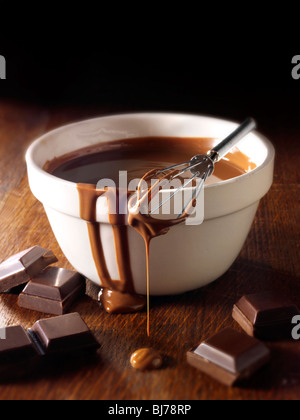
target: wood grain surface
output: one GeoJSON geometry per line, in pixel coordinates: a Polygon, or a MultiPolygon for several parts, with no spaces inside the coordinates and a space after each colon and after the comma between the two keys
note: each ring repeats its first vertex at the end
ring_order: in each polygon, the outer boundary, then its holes
{"type": "MultiPolygon", "coordinates": [[[[228,325],[240,329],[231,317],[232,306],[243,294],[271,289],[282,291],[300,305],[299,212],[299,177],[298,130],[267,123],[261,129],[275,144],[277,154],[274,183],[269,193],[262,200],[250,234],[238,258],[229,271],[214,283],[202,289],[181,295],[151,299],[151,334],[149,339],[146,333],[146,313],[111,315],[104,312],[95,301],[87,295],[73,305],[72,311],[78,311],[94,333],[101,344],[101,348],[95,356],[87,359],[69,359],[41,370],[0,380],[0,399],[65,399],[138,400],[259,399],[300,399],[300,342],[292,341],[269,343],[272,353],[271,363],[243,387],[227,388],[186,364],[186,351],[199,342],[228,325]],[[143,346],[153,346],[164,355],[164,366],[160,370],[141,373],[130,367],[129,359],[132,352],[143,346]],[[291,149],[297,152],[293,160],[289,159],[291,149]]],[[[28,186],[24,156],[27,146],[39,135],[59,125],[103,113],[103,109],[49,109],[10,102],[0,102],[0,262],[16,252],[37,244],[53,251],[59,259],[58,266],[70,268],[53,235],[42,206],[32,195],[28,186]]],[[[27,328],[46,315],[17,307],[17,294],[1,294],[0,299],[0,325],[5,326],[20,324],[27,328]]]]}

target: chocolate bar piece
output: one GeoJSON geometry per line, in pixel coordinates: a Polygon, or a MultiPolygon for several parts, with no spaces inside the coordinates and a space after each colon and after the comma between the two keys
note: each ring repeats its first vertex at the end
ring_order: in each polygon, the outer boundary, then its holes
{"type": "Polygon", "coordinates": [[[53,356],[63,355],[66,353],[76,352],[84,350],[95,350],[99,348],[99,344],[87,326],[78,313],[72,313],[66,315],[45,319],[38,321],[27,331],[20,326],[11,326],[1,330],[0,347],[0,364],[1,370],[9,365],[9,368],[23,364],[37,363],[43,360],[48,360],[48,356],[53,356]]]}
{"type": "Polygon", "coordinates": [[[0,364],[19,362],[20,360],[24,361],[33,357],[37,354],[36,349],[29,337],[27,333],[22,326],[13,326],[11,327],[3,328],[0,341],[0,364]]]}
{"type": "Polygon", "coordinates": [[[12,288],[28,282],[33,277],[43,270],[44,268],[53,263],[57,262],[57,259],[52,252],[38,246],[34,246],[11,257],[5,261],[0,266],[0,293],[4,292],[12,288]]]}
{"type": "Polygon", "coordinates": [[[67,311],[77,297],[84,294],[85,288],[85,280],[79,273],[61,268],[53,267],[48,267],[41,273],[30,281],[19,296],[18,303],[21,307],[45,313],[56,315],[61,315],[67,312],[67,311]]]}
{"type": "Polygon", "coordinates": [[[189,364],[197,368],[225,385],[232,386],[239,382],[247,379],[251,376],[260,368],[269,361],[270,356],[270,352],[268,348],[257,340],[245,334],[229,328],[227,328],[210,338],[187,353],[187,360],[189,364]]]}
{"type": "Polygon", "coordinates": [[[71,313],[68,314],[52,318],[43,319],[36,322],[28,332],[42,354],[49,354],[65,352],[72,350],[95,349],[99,348],[99,344],[96,340],[87,326],[78,313],[71,313]]]}
{"type": "Polygon", "coordinates": [[[269,291],[261,293],[253,294],[242,297],[234,306],[232,316],[235,319],[248,335],[264,340],[271,340],[287,338],[291,338],[292,324],[292,318],[296,315],[300,315],[298,307],[280,293],[273,291],[269,291]]]}

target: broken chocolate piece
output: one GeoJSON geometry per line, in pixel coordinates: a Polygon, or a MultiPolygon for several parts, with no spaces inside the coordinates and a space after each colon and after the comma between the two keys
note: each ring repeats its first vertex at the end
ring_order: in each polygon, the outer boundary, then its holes
{"type": "Polygon", "coordinates": [[[207,340],[187,353],[187,360],[189,364],[212,377],[225,385],[231,386],[243,380],[247,379],[265,364],[269,361],[270,355],[270,351],[264,344],[253,338],[243,333],[227,328],[207,340]]]}
{"type": "Polygon", "coordinates": [[[8,363],[19,362],[20,360],[24,361],[33,357],[37,355],[37,352],[27,333],[22,326],[10,326],[2,329],[3,337],[1,333],[0,346],[0,364],[4,364],[8,363]]]}
{"type": "Polygon", "coordinates": [[[61,268],[53,267],[48,267],[41,273],[31,280],[26,286],[23,291],[19,296],[18,303],[21,307],[49,314],[60,315],[64,314],[69,308],[77,297],[84,294],[85,286],[85,280],[79,273],[61,268]]]}
{"type": "Polygon", "coordinates": [[[21,377],[25,374],[32,376],[33,373],[40,371],[44,363],[52,362],[58,358],[73,354],[77,357],[81,352],[97,350],[100,346],[87,326],[78,313],[74,313],[41,320],[34,324],[32,328],[27,331],[21,326],[11,326],[0,329],[0,378],[6,378],[11,379],[12,375],[14,376],[21,377]]]}
{"type": "Polygon", "coordinates": [[[68,314],[52,318],[43,319],[36,322],[28,331],[34,341],[42,354],[51,354],[55,353],[68,352],[72,350],[95,349],[99,348],[99,344],[94,337],[90,330],[77,312],[68,314]]]}
{"type": "Polygon", "coordinates": [[[38,246],[34,246],[11,257],[5,261],[0,266],[0,293],[4,292],[12,288],[28,282],[33,277],[43,270],[44,268],[53,263],[57,262],[57,259],[52,252],[38,246]]]}
{"type": "Polygon", "coordinates": [[[264,340],[271,340],[287,338],[291,338],[292,324],[292,318],[296,315],[300,315],[300,312],[297,306],[281,294],[275,291],[268,291],[266,292],[253,294],[242,297],[234,306],[232,316],[235,319],[248,335],[264,340]]]}

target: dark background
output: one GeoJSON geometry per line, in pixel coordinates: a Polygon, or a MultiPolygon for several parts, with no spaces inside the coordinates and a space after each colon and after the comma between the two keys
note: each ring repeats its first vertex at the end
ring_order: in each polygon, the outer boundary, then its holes
{"type": "Polygon", "coordinates": [[[275,124],[298,125],[299,115],[300,80],[293,80],[291,76],[293,55],[300,54],[298,24],[292,23],[293,10],[286,16],[282,8],[263,17],[260,10],[245,3],[244,10],[237,10],[232,19],[215,4],[209,13],[199,8],[172,6],[163,13],[160,5],[147,4],[131,9],[114,3],[110,8],[100,2],[87,2],[76,8],[73,2],[65,14],[62,7],[68,2],[39,4],[9,1],[0,3],[1,22],[0,53],[7,59],[7,81],[0,80],[0,98],[8,98],[50,107],[71,106],[85,107],[94,105],[108,112],[151,110],[176,111],[210,114],[237,119],[251,115],[266,125],[275,124]],[[212,19],[216,13],[220,20],[212,19]],[[244,20],[247,14],[250,21],[244,20]]]}

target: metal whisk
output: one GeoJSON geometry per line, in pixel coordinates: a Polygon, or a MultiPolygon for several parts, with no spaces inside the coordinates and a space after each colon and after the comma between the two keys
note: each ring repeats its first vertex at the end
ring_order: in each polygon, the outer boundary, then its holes
{"type": "Polygon", "coordinates": [[[193,201],[197,199],[202,189],[207,178],[213,173],[215,164],[219,161],[246,135],[256,128],[256,123],[252,118],[248,118],[229,135],[225,139],[215,146],[205,155],[196,155],[188,161],[173,165],[160,170],[152,170],[145,174],[140,183],[137,193],[137,203],[141,203],[147,199],[147,204],[149,204],[152,198],[162,189],[164,181],[169,182],[185,174],[189,171],[191,176],[184,180],[183,184],[173,192],[164,200],[147,214],[151,215],[155,214],[164,204],[189,185],[196,179],[198,181],[197,185],[194,189],[191,197],[187,203],[183,206],[182,211],[178,214],[177,219],[183,216],[193,201]],[[155,177],[160,177],[147,191],[142,197],[142,189],[143,181],[147,182],[155,177]]]}

